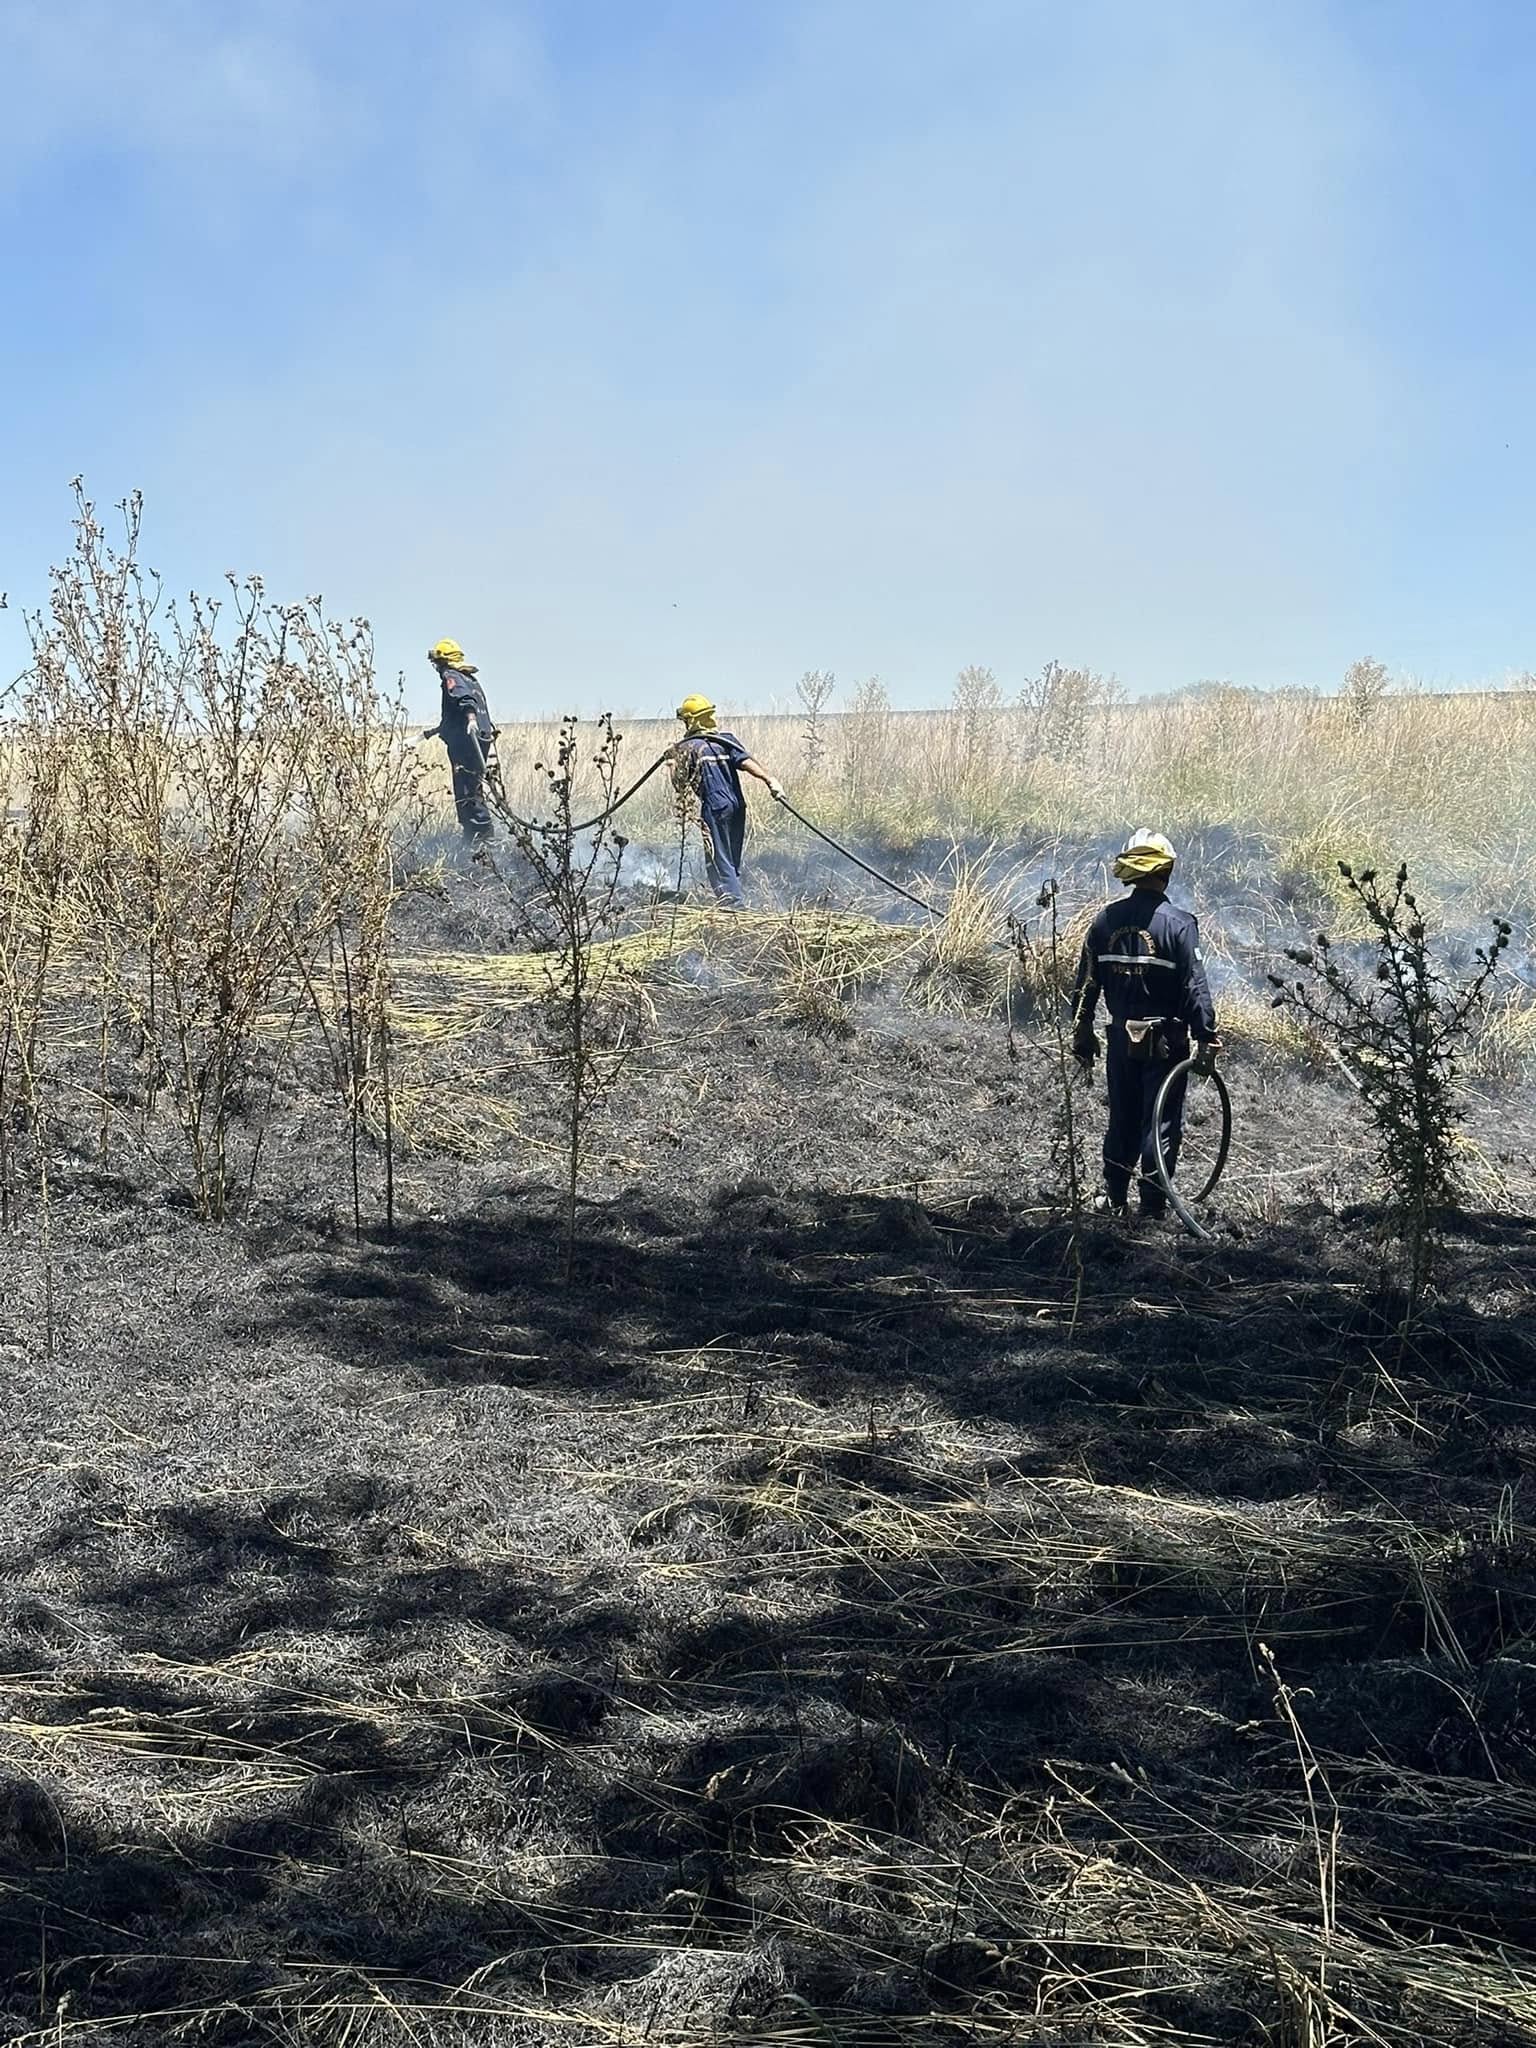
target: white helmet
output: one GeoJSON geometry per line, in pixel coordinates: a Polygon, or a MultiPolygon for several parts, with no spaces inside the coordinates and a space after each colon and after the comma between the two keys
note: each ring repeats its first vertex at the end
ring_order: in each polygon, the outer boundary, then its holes
{"type": "Polygon", "coordinates": [[[1118,879],[1132,883],[1155,880],[1165,880],[1170,876],[1177,857],[1173,846],[1165,836],[1149,827],[1138,829],[1130,835],[1114,864],[1114,873],[1118,879]]]}

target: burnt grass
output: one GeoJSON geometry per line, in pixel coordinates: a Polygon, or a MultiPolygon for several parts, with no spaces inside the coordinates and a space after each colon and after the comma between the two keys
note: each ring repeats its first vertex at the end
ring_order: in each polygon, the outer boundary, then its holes
{"type": "MultiPolygon", "coordinates": [[[[48,1260],[34,1202],[0,1241],[8,1480],[0,1545],[0,2004],[6,2039],[230,2042],[1515,2042],[1536,2040],[1536,1446],[1528,1105],[1494,1105],[1508,1196],[1456,1226],[1436,1296],[1406,1339],[1360,1186],[1352,1103],[1325,1080],[1234,1062],[1242,1144],[1218,1236],[1089,1228],[1081,1300],[1048,1181],[1040,1067],[1009,1059],[998,1023],[930,1021],[871,1003],[846,1044],[808,1038],[746,974],[721,982],[699,962],[693,981],[652,991],[652,1030],[598,1123],[568,1287],[547,1113],[471,1161],[442,1156],[418,1127],[387,1233],[373,1152],[362,1238],[350,1232],[343,1130],[324,1101],[288,1098],[250,1212],[212,1229],[152,1175],[106,1174],[59,1129],[48,1260]]],[[[443,1097],[505,1085],[527,1027],[509,1016],[443,1057],[443,1097]]]]}

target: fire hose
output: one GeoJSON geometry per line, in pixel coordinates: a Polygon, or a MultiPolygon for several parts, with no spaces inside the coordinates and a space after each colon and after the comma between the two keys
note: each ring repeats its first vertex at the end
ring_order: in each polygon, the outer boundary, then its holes
{"type": "Polygon", "coordinates": [[[1162,1081],[1151,1113],[1154,1155],[1158,1178],[1183,1226],[1197,1239],[1210,1240],[1214,1234],[1195,1214],[1192,1205],[1209,1199],[1224,1171],[1230,1148],[1233,1126],[1231,1098],[1224,1079],[1209,1056],[1196,1052],[1174,1066],[1162,1081]],[[1179,1082],[1193,1076],[1202,1076],[1213,1084],[1221,1119],[1221,1128],[1215,1160],[1201,1188],[1190,1194],[1181,1193],[1175,1182],[1164,1142],[1164,1114],[1171,1092],[1179,1082]]]}
{"type": "Polygon", "coordinates": [[[477,735],[470,734],[480,762],[484,784],[498,812],[513,830],[525,832],[551,832],[568,830],[573,835],[592,829],[602,824],[630,801],[670,757],[670,751],[658,756],[637,779],[602,811],[591,819],[567,827],[550,821],[535,821],[523,819],[512,810],[501,784],[499,767],[487,759],[477,735]]]}
{"type": "Polygon", "coordinates": [[[873,878],[895,893],[933,917],[942,919],[945,914],[941,909],[910,891],[890,877],[876,869],[847,847],[817,826],[790,803],[782,793],[775,799],[784,809],[814,835],[873,878]]]}
{"type": "MultiPolygon", "coordinates": [[[[868,863],[851,849],[814,824],[780,792],[775,801],[810,832],[865,873],[931,917],[942,919],[945,912],[868,863]]],[[[476,736],[471,736],[479,756],[486,786],[503,818],[516,829],[548,831],[567,828],[524,820],[511,810],[496,772],[488,762],[476,736]]],[[[598,815],[568,828],[574,834],[596,828],[625,806],[673,755],[669,748],[647,767],[643,774],[598,815]]]]}

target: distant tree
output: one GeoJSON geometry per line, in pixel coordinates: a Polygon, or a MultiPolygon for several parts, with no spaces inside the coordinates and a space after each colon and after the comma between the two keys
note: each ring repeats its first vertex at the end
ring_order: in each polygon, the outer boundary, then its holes
{"type": "Polygon", "coordinates": [[[1389,687],[1389,673],[1384,663],[1367,656],[1353,662],[1346,671],[1342,694],[1351,723],[1361,730],[1369,723],[1377,705],[1389,687]]]}

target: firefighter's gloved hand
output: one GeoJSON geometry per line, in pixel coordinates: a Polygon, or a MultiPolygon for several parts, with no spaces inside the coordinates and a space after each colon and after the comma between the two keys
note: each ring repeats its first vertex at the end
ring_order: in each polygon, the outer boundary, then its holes
{"type": "Polygon", "coordinates": [[[784,788],[777,780],[770,778],[768,784],[769,793],[774,800],[782,803],[786,800],[784,788]]]}
{"type": "Polygon", "coordinates": [[[426,740],[436,739],[441,737],[441,726],[430,728],[425,730],[422,737],[426,740]]]}
{"type": "Polygon", "coordinates": [[[480,729],[477,719],[472,715],[466,719],[465,728],[467,734],[470,738],[479,741],[480,729]]]}
{"type": "Polygon", "coordinates": [[[1197,1049],[1193,1070],[1197,1075],[1208,1076],[1214,1073],[1217,1059],[1223,1048],[1220,1039],[1212,1039],[1201,1042],[1197,1049]]]}
{"type": "Polygon", "coordinates": [[[1099,1048],[1097,1037],[1091,1035],[1086,1038],[1077,1040],[1073,1046],[1073,1057],[1086,1076],[1091,1079],[1099,1048]]]}

